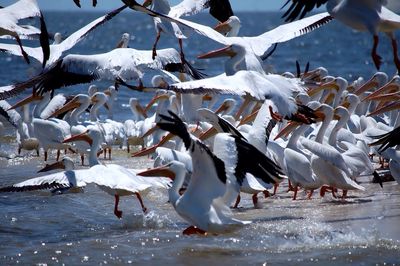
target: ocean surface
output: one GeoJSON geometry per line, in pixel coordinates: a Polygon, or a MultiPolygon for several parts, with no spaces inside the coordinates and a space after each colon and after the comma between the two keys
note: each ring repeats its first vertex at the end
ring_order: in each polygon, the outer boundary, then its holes
{"type": "MultiPolygon", "coordinates": [[[[215,236],[184,236],[180,233],[189,225],[179,217],[167,201],[166,190],[153,190],[143,197],[149,212],[144,216],[135,197],[121,197],[120,209],[124,212],[122,220],[118,220],[113,213],[114,198],[93,186],[85,187],[85,193],[52,196],[47,192],[12,193],[0,194],[0,265],[21,264],[89,264],[158,264],[192,265],[211,263],[235,265],[239,264],[332,265],[400,265],[400,186],[393,182],[384,183],[383,190],[364,176],[361,180],[366,192],[350,192],[350,197],[345,202],[328,196],[322,199],[316,193],[313,200],[306,200],[303,193],[299,193],[300,200],[293,201],[285,186],[279,188],[278,195],[267,199],[259,198],[263,208],[253,209],[251,197],[244,195],[239,209],[233,211],[238,219],[253,220],[252,224],[232,234],[215,236]]],[[[308,61],[311,69],[321,66],[326,67],[331,75],[343,77],[351,81],[361,76],[367,79],[376,72],[370,57],[372,38],[371,34],[352,31],[337,22],[332,22],[310,34],[280,45],[268,61],[276,72],[296,71],[295,63],[298,59],[303,69],[308,61]]],[[[106,52],[114,48],[124,31],[131,34],[130,48],[150,50],[155,37],[152,19],[147,16],[128,11],[121,14],[91,34],[70,51],[71,53],[92,54],[106,52]]],[[[10,185],[37,175],[36,171],[44,166],[44,160],[24,151],[22,155],[11,159],[0,158],[0,186],[10,185]]],[[[223,72],[224,59],[197,60],[195,56],[222,46],[202,37],[194,35],[184,42],[184,49],[187,59],[210,76],[223,72]]],[[[45,12],[49,31],[68,35],[103,13],[45,12]]],[[[237,13],[242,22],[241,35],[251,36],[258,35],[281,24],[280,13],[256,13],[237,13]]],[[[0,54],[0,86],[27,79],[29,75],[28,67],[22,59],[5,54],[0,54]]],[[[153,94],[139,93],[121,87],[118,96],[114,117],[119,122],[131,117],[128,105],[128,98],[136,97],[146,104],[153,94]]],[[[150,158],[133,158],[124,150],[115,149],[112,161],[104,160],[131,168],[144,168],[153,166],[150,158]]],[[[378,50],[384,61],[381,69],[391,76],[395,74],[390,43],[387,37],[383,36],[378,50]]],[[[11,135],[0,140],[1,153],[12,154],[16,152],[15,138],[11,135]]],[[[178,47],[177,40],[167,35],[162,35],[158,48],[178,47]]],[[[66,94],[71,94],[87,90],[87,84],[57,90],[66,94]]],[[[217,23],[207,14],[200,14],[192,19],[211,26],[217,23]]],[[[101,89],[105,89],[110,83],[96,82],[101,89]]],[[[152,75],[146,75],[144,80],[147,85],[152,75]]],[[[23,41],[27,45],[37,45],[37,42],[23,41]]],[[[56,154],[52,153],[49,161],[54,160],[56,154]]]]}

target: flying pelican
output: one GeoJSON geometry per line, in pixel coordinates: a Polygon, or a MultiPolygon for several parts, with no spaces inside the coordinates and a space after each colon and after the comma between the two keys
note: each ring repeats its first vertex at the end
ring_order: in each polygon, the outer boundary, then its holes
{"type": "Polygon", "coordinates": [[[400,60],[397,53],[398,47],[394,32],[400,28],[400,16],[383,6],[386,1],[382,0],[310,0],[306,1],[302,0],[288,0],[285,5],[285,6],[291,2],[291,5],[283,17],[286,17],[286,21],[293,21],[298,17],[302,18],[310,11],[314,8],[326,3],[326,7],[331,16],[352,28],[361,31],[369,31],[373,36],[373,46],[371,54],[374,63],[377,69],[379,69],[381,64],[382,59],[376,52],[379,40],[378,32],[385,32],[391,40],[392,44],[394,62],[398,70],[400,71],[400,60]]]}
{"type": "Polygon", "coordinates": [[[31,87],[37,84],[36,94],[40,95],[47,91],[52,91],[58,88],[83,83],[88,83],[97,80],[107,80],[114,81],[118,79],[123,80],[140,79],[144,76],[144,71],[150,69],[158,69],[169,68],[183,70],[198,78],[202,76],[187,62],[182,65],[178,51],[172,48],[159,50],[159,56],[154,60],[151,59],[151,51],[142,50],[138,50],[130,48],[117,48],[107,53],[91,55],[86,55],[70,54],[56,61],[41,74],[27,81],[0,88],[0,100],[14,96],[31,87]]]}
{"type": "MultiPolygon", "coordinates": [[[[45,67],[49,67],[62,56],[62,54],[72,48],[78,43],[86,37],[89,33],[105,23],[121,12],[121,11],[127,7],[124,4],[124,6],[113,11],[105,15],[98,18],[80,29],[72,34],[67,38],[59,43],[54,44],[50,45],[50,56],[45,65],[45,67]]],[[[32,57],[38,61],[42,63],[43,61],[43,54],[42,47],[28,47],[24,46],[23,48],[27,53],[28,56],[32,57]]],[[[22,52],[17,45],[10,44],[6,44],[0,43],[0,51],[7,52],[14,55],[19,56],[23,56],[22,52]]]]}
{"type": "MultiPolygon", "coordinates": [[[[210,7],[210,14],[221,22],[225,22],[230,17],[234,15],[230,5],[229,0],[220,1],[222,0],[184,0],[177,5],[170,7],[168,0],[146,0],[143,4],[144,8],[152,5],[152,10],[158,13],[161,13],[173,18],[179,18],[182,16],[187,16],[196,14],[208,7],[210,7]]],[[[156,39],[153,45],[153,52],[152,56],[153,60],[157,54],[156,50],[157,44],[160,38],[161,32],[173,34],[178,38],[182,60],[183,63],[184,59],[184,55],[182,47],[182,39],[187,37],[175,23],[166,22],[161,18],[155,17],[153,18],[157,34],[156,39]]]]}
{"type": "Polygon", "coordinates": [[[38,34],[42,31],[32,26],[26,25],[21,26],[17,24],[18,20],[26,18],[40,16],[43,22],[40,10],[37,4],[36,0],[21,0],[11,5],[0,9],[0,18],[1,16],[0,25],[0,36],[9,35],[15,38],[20,48],[22,54],[27,63],[30,62],[27,54],[24,50],[19,36],[28,36],[34,34],[38,34]]]}

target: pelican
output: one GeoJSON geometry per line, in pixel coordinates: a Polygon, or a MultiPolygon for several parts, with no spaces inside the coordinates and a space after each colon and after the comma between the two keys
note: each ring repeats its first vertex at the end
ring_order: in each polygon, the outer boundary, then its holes
{"type": "Polygon", "coordinates": [[[13,85],[0,88],[0,100],[14,96],[35,85],[38,85],[36,92],[39,96],[47,91],[52,91],[58,88],[83,83],[88,83],[95,80],[107,80],[114,81],[118,79],[123,80],[140,79],[144,76],[144,71],[149,69],[176,68],[178,64],[179,70],[184,69],[199,79],[201,75],[187,62],[181,64],[179,53],[173,48],[159,50],[159,56],[154,60],[151,59],[151,51],[142,50],[138,50],[130,48],[117,48],[107,53],[91,55],[86,55],[70,54],[56,61],[41,74],[25,82],[21,82],[13,85]]]}
{"type": "Polygon", "coordinates": [[[314,8],[326,3],[326,7],[331,16],[348,26],[359,31],[369,31],[373,36],[373,46],[371,54],[374,63],[377,69],[379,69],[382,61],[381,57],[376,52],[379,40],[378,32],[384,32],[391,39],[392,45],[394,62],[398,70],[400,71],[400,61],[397,53],[398,47],[394,32],[400,28],[400,16],[383,6],[386,1],[382,0],[310,0],[306,1],[300,0],[288,0],[285,5],[291,2],[291,5],[288,10],[282,17],[286,17],[286,21],[293,21],[298,17],[302,18],[307,13],[314,8]]]}
{"type": "Polygon", "coordinates": [[[17,24],[18,20],[26,18],[40,16],[43,22],[40,10],[37,4],[36,0],[21,0],[11,5],[4,8],[0,9],[0,15],[1,19],[0,22],[0,36],[9,35],[15,38],[21,51],[21,53],[28,64],[30,62],[27,54],[24,50],[19,36],[27,36],[35,34],[39,34],[41,31],[33,26],[25,25],[21,26],[17,24]]]}
{"type": "MultiPolygon", "coordinates": [[[[49,67],[61,57],[63,53],[69,50],[86,37],[89,33],[105,23],[121,12],[121,11],[127,7],[124,4],[124,6],[98,18],[80,29],[72,34],[64,40],[58,43],[50,45],[50,56],[45,64],[45,67],[49,67]]],[[[26,52],[29,57],[32,57],[41,63],[43,62],[43,54],[42,47],[28,47],[24,46],[23,48],[26,52]]],[[[17,45],[10,44],[6,44],[0,43],[0,51],[7,52],[14,55],[19,56],[25,56],[22,52],[17,45]]],[[[57,35],[56,33],[55,39],[57,35]]]]}
{"type": "Polygon", "coordinates": [[[128,33],[123,33],[123,34],[120,41],[116,46],[116,48],[128,48],[130,38],[130,34],[128,33]]]}
{"type": "MultiPolygon", "coordinates": [[[[192,157],[192,163],[193,171],[190,182],[185,193],[181,196],[173,198],[172,203],[179,214],[196,227],[190,227],[183,233],[202,233],[206,232],[215,233],[221,233],[233,230],[245,224],[224,214],[224,209],[228,209],[226,203],[232,200],[232,194],[236,199],[237,192],[233,191],[243,182],[246,173],[250,173],[255,176],[261,178],[266,182],[275,182],[280,179],[279,175],[281,174],[279,167],[277,166],[254,147],[239,137],[224,133],[218,134],[214,143],[214,153],[202,142],[189,134],[183,121],[175,114],[169,111],[170,116],[160,115],[163,120],[157,123],[158,127],[180,137],[189,153],[192,157]],[[253,156],[252,160],[248,160],[247,156],[253,156]],[[196,206],[194,209],[192,205],[196,206]]],[[[183,184],[184,174],[174,186],[174,197],[176,193],[183,184]]]]}
{"type": "MultiPolygon", "coordinates": [[[[149,126],[144,126],[145,120],[147,117],[147,115],[142,107],[139,103],[137,98],[130,98],[129,105],[133,115],[133,119],[129,119],[124,122],[124,128],[126,133],[127,145],[127,152],[130,153],[130,145],[139,145],[144,146],[144,142],[143,135],[147,132],[142,132],[151,128],[153,123],[151,122],[149,126]]],[[[149,122],[151,120],[146,120],[149,122]]]]}
{"type": "MultiPolygon", "coordinates": [[[[144,7],[152,5],[152,10],[158,13],[161,13],[173,18],[179,18],[182,16],[187,16],[197,14],[205,8],[209,6],[210,8],[210,14],[221,22],[227,21],[229,17],[233,16],[233,12],[230,5],[229,0],[220,1],[222,0],[184,0],[177,5],[170,7],[168,0],[147,0],[143,4],[144,7]]],[[[174,34],[178,39],[183,63],[184,59],[184,55],[182,45],[182,39],[186,37],[177,24],[163,21],[163,19],[158,17],[153,18],[157,34],[156,39],[153,45],[153,53],[152,55],[153,59],[158,55],[156,50],[157,44],[160,38],[161,32],[172,34],[174,34]]]]}

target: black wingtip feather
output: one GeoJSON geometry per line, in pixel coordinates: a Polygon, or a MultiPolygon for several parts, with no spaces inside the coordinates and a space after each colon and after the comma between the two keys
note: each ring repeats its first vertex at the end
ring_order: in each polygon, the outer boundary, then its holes
{"type": "Polygon", "coordinates": [[[42,67],[44,69],[46,64],[50,57],[50,49],[49,36],[47,28],[43,14],[40,11],[40,22],[41,28],[40,39],[40,43],[42,50],[43,54],[43,58],[42,67]]]}
{"type": "Polygon", "coordinates": [[[183,121],[173,112],[169,110],[168,109],[169,116],[161,114],[160,115],[163,121],[158,122],[157,125],[160,129],[168,131],[173,134],[176,135],[182,139],[187,150],[188,149],[189,149],[191,142],[191,138],[183,121]]]}

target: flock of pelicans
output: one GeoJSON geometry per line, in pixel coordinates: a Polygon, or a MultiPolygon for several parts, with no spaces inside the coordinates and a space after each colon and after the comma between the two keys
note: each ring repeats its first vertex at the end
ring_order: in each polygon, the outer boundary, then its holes
{"type": "MultiPolygon", "coordinates": [[[[390,77],[379,70],[368,81],[361,78],[350,82],[341,77],[332,77],[324,67],[295,74],[287,72],[281,75],[265,73],[263,62],[273,51],[275,44],[287,41],[321,27],[333,19],[337,19],[354,28],[371,32],[375,38],[371,56],[378,70],[382,60],[377,53],[378,32],[386,32],[392,41],[395,66],[400,69],[394,30],[400,27],[400,17],[383,6],[385,1],[288,0],[286,4],[291,4],[284,16],[290,21],[301,18],[254,37],[239,37],[240,21],[233,13],[229,1],[205,0],[185,0],[171,8],[166,0],[146,0],[142,5],[132,0],[121,0],[125,5],[93,21],[63,40],[56,33],[54,43],[50,45],[44,18],[34,0],[22,0],[0,10],[0,36],[11,35],[19,45],[0,43],[0,50],[23,58],[28,62],[33,58],[42,64],[38,73],[28,80],[0,88],[0,112],[16,129],[19,154],[24,150],[44,150],[44,160],[48,161],[48,151],[57,149],[57,162],[46,166],[40,172],[61,168],[65,171],[42,176],[0,189],[0,193],[50,189],[58,193],[71,192],[93,183],[115,198],[114,214],[119,218],[123,215],[118,206],[120,196],[136,195],[144,212],[147,211],[141,196],[150,187],[168,188],[169,200],[179,215],[191,225],[182,232],[186,234],[226,233],[249,223],[234,218],[229,207],[238,207],[241,192],[251,194],[256,207],[258,193],[271,194],[268,190],[274,187],[273,195],[281,182],[287,180],[295,201],[299,189],[307,190],[307,198],[311,199],[314,190],[319,189],[321,197],[328,191],[335,197],[346,197],[348,190],[366,190],[355,179],[361,175],[374,175],[379,181],[379,174],[374,170],[373,155],[378,156],[383,167],[387,163],[393,177],[400,182],[400,150],[395,148],[399,143],[399,98],[400,76],[390,77]],[[116,16],[126,7],[153,16],[157,34],[153,49],[147,51],[128,48],[129,34],[124,34],[117,48],[106,53],[92,55],[64,54],[92,31],[116,16]],[[206,77],[186,60],[182,47],[182,41],[187,39],[190,33],[196,33],[223,45],[223,48],[200,55],[199,59],[227,56],[224,73],[214,77],[206,77]],[[143,170],[130,169],[114,164],[101,164],[97,157],[102,153],[111,159],[112,147],[125,145],[130,153],[130,145],[143,148],[132,156],[153,156],[155,168],[143,170]],[[118,88],[124,86],[142,92],[155,91],[153,99],[143,108],[135,97],[129,100],[133,118],[123,122],[113,121],[113,105],[118,93],[118,88]],[[103,93],[94,85],[90,85],[88,92],[70,96],[55,93],[55,89],[81,83],[89,83],[95,80],[108,80],[113,84],[103,93]],[[196,14],[207,7],[219,23],[214,29],[179,17],[196,14]],[[157,50],[157,43],[162,33],[177,37],[180,48],[179,52],[173,48],[157,50]],[[74,160],[66,156],[60,160],[60,150],[80,155],[82,166],[88,160],[89,168],[74,170],[74,160]],[[34,88],[30,96],[11,106],[6,100],[30,88],[34,88]],[[36,16],[40,17],[40,28],[18,24],[19,19],[36,16]],[[153,77],[151,86],[144,85],[141,78],[149,70],[157,69],[161,74],[153,77]],[[327,2],[327,12],[303,18],[313,7],[327,2]],[[41,44],[37,47],[23,47],[21,39],[38,37],[41,44]],[[229,98],[219,99],[221,94],[242,96],[242,102],[229,98]],[[99,108],[107,108],[108,119],[99,116],[99,108]],[[31,115],[27,107],[30,102],[37,102],[31,115]],[[25,111],[21,116],[15,109],[20,107],[25,111]],[[127,84],[131,80],[138,80],[138,85],[127,84]]],[[[4,126],[0,122],[0,135],[4,126]]]]}

